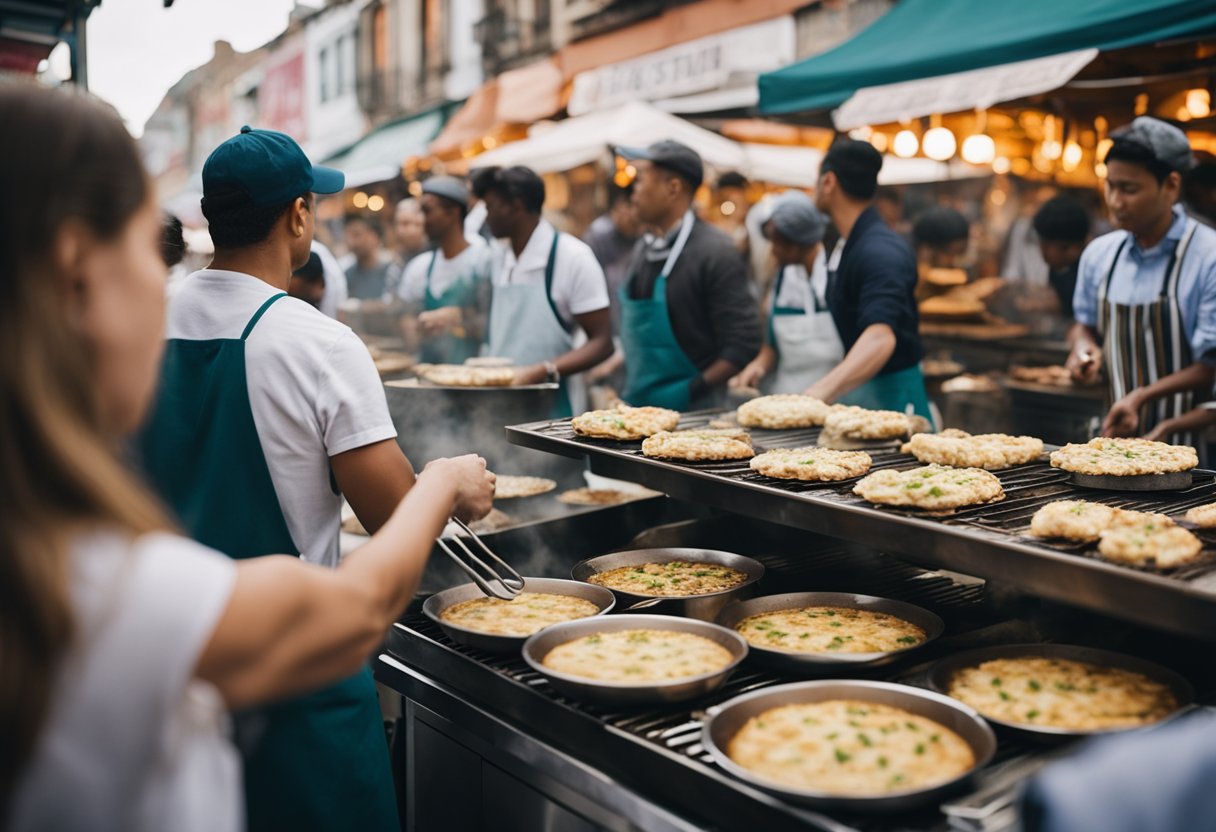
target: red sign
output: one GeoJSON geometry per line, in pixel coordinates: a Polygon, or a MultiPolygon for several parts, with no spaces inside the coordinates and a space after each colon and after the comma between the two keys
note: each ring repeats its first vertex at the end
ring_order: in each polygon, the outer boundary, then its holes
{"type": "Polygon", "coordinates": [[[306,131],[307,121],[305,111],[305,54],[300,50],[283,60],[268,65],[258,90],[259,127],[276,130],[288,134],[299,142],[307,140],[306,131]]]}

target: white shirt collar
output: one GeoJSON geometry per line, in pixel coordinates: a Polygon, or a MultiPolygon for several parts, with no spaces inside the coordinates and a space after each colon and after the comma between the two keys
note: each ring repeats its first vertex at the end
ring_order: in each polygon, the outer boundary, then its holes
{"type": "Polygon", "coordinates": [[[508,241],[507,246],[506,269],[519,269],[525,271],[544,270],[547,265],[550,251],[557,231],[548,221],[541,219],[518,258],[517,258],[508,241]]]}

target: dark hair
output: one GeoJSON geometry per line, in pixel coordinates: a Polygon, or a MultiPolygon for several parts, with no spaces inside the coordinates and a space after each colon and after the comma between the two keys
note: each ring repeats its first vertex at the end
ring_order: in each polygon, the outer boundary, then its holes
{"type": "Polygon", "coordinates": [[[468,176],[470,193],[477,198],[481,199],[485,196],[487,185],[500,168],[496,167],[490,167],[473,170],[468,176]]]}
{"type": "MultiPolygon", "coordinates": [[[[264,207],[255,206],[242,191],[205,195],[202,200],[202,213],[208,222],[210,235],[216,248],[237,249],[260,244],[268,239],[275,225],[291,207],[295,200],[286,203],[264,207]]],[[[311,206],[311,194],[301,194],[299,198],[304,198],[311,206]]]]}
{"type": "Polygon", "coordinates": [[[1209,157],[1200,160],[1185,176],[1186,185],[1190,187],[1210,188],[1216,186],[1216,161],[1209,157]]]}
{"type": "Polygon", "coordinates": [[[724,188],[731,187],[743,189],[747,188],[748,184],[748,180],[741,174],[735,171],[729,171],[724,173],[717,179],[717,188],[724,188]]]}
{"type": "Polygon", "coordinates": [[[867,142],[845,138],[840,138],[830,147],[821,164],[820,173],[834,172],[841,188],[846,194],[856,199],[869,200],[873,198],[878,186],[877,178],[883,163],[882,154],[867,142]]]}
{"type": "Polygon", "coordinates": [[[0,201],[0,425],[0,503],[6,510],[0,533],[0,738],[0,817],[7,816],[16,784],[44,729],[57,678],[73,645],[76,623],[69,586],[71,530],[88,526],[113,528],[135,537],[165,524],[155,503],[115,457],[99,403],[94,351],[69,316],[56,280],[52,246],[66,223],[76,220],[104,241],[117,240],[148,201],[150,186],[135,143],[114,108],[74,89],[52,89],[22,79],[0,82],[0,176],[6,197],[0,201]]]}
{"type": "Polygon", "coordinates": [[[1112,145],[1103,161],[1106,165],[1112,160],[1141,166],[1157,179],[1159,184],[1163,182],[1174,169],[1157,158],[1152,150],[1139,142],[1118,136],[1112,138],[1112,145]]]}
{"type": "Polygon", "coordinates": [[[324,268],[320,257],[314,250],[304,265],[294,271],[293,275],[311,283],[319,283],[324,284],[324,268]]]}
{"type": "Polygon", "coordinates": [[[344,221],[344,227],[348,227],[354,224],[362,224],[375,234],[378,238],[383,239],[384,234],[383,229],[377,220],[366,214],[350,213],[345,216],[344,221]]]}
{"type": "Polygon", "coordinates": [[[183,260],[186,250],[183,232],[183,224],[177,216],[167,212],[163,219],[163,229],[161,243],[161,249],[162,257],[167,267],[172,267],[178,264],[183,260]]]}
{"type": "Polygon", "coordinates": [[[925,245],[937,248],[946,246],[953,242],[969,239],[970,226],[965,217],[955,209],[943,206],[934,206],[925,211],[915,220],[912,230],[913,240],[916,246],[925,245]]]}
{"type": "Polygon", "coordinates": [[[623,201],[628,202],[632,199],[633,187],[632,183],[623,188],[613,184],[609,185],[608,204],[609,208],[613,207],[617,204],[623,201]]]}
{"type": "Polygon", "coordinates": [[[527,212],[540,215],[545,199],[545,186],[542,178],[530,169],[522,166],[489,169],[493,172],[481,183],[484,195],[493,192],[510,201],[518,200],[527,212]]]}
{"type": "Polygon", "coordinates": [[[1090,217],[1082,204],[1076,199],[1066,196],[1057,196],[1044,203],[1035,214],[1033,220],[1033,228],[1041,240],[1083,243],[1088,238],[1090,230],[1090,217]]]}

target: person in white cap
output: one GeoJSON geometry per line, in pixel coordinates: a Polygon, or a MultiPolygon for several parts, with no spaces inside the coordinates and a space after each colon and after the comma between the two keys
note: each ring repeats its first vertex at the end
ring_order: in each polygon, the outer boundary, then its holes
{"type": "Polygon", "coordinates": [[[775,199],[770,218],[762,225],[765,236],[770,242],[778,268],[769,300],[767,335],[759,355],[729,382],[732,388],[759,388],[775,394],[800,393],[832,370],[844,357],[843,345],[826,301],[827,266],[822,242],[828,219],[817,210],[811,198],[798,191],[788,191],[775,199]]]}
{"type": "MultiPolygon", "coordinates": [[[[1183,131],[1157,119],[1142,116],[1112,135],[1112,146],[1106,157],[1105,198],[1117,230],[1094,240],[1084,251],[1079,265],[1068,366],[1075,380],[1092,384],[1105,368],[1112,407],[1101,428],[1104,436],[1141,435],[1193,409],[1196,400],[1209,397],[1213,367],[1216,363],[1216,232],[1188,217],[1180,204],[1183,174],[1194,165],[1190,145],[1183,131]]],[[[1189,435],[1174,437],[1189,444],[1189,435]]]]}
{"type": "Polygon", "coordinates": [[[413,308],[402,323],[421,340],[421,358],[424,363],[459,364],[478,354],[482,342],[489,299],[490,251],[479,236],[470,242],[463,231],[470,195],[465,184],[453,176],[436,176],[423,183],[421,201],[426,236],[436,247],[414,257],[406,266],[399,291],[400,298],[413,308]]]}

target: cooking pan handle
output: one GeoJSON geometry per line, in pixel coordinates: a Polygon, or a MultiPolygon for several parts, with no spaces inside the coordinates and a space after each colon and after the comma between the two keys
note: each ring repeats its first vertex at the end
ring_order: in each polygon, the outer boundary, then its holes
{"type": "Polygon", "coordinates": [[[664,598],[652,598],[635,603],[621,611],[624,612],[631,612],[643,609],[647,609],[656,606],[666,599],[664,598]]]}
{"type": "Polygon", "coordinates": [[[482,560],[464,541],[461,536],[453,536],[450,541],[461,553],[455,551],[444,538],[439,538],[436,543],[453,561],[485,594],[503,600],[510,601],[521,593],[524,587],[524,579],[522,575],[491,550],[486,543],[459,518],[453,518],[453,522],[478,546],[493,565],[482,560]]]}

